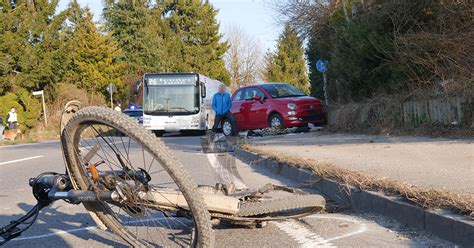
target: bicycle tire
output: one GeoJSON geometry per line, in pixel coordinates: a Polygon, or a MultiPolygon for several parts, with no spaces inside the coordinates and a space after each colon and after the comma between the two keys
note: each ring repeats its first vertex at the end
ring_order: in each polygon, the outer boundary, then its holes
{"type": "MultiPolygon", "coordinates": [[[[197,190],[197,186],[179,161],[175,159],[171,153],[162,141],[156,138],[153,134],[134,122],[128,117],[118,112],[102,107],[85,107],[76,112],[67,123],[61,136],[68,174],[75,185],[77,185],[77,189],[87,189],[88,185],[86,176],[81,165],[77,163],[77,159],[74,152],[74,144],[79,127],[84,123],[91,122],[106,125],[114,128],[134,139],[139,142],[143,147],[159,161],[163,167],[173,179],[185,198],[188,204],[193,217],[195,226],[196,244],[197,247],[213,247],[213,233],[209,213],[201,195],[197,190]]],[[[124,228],[123,224],[118,221],[108,209],[102,201],[95,203],[88,203],[86,208],[92,209],[103,223],[115,233],[132,246],[144,246],[135,237],[124,228]]]]}
{"type": "Polygon", "coordinates": [[[249,217],[265,215],[274,214],[278,215],[279,212],[286,211],[299,210],[312,209],[311,213],[316,211],[313,209],[319,209],[319,211],[323,209],[325,205],[325,200],[322,196],[318,195],[293,195],[293,196],[277,198],[255,202],[246,202],[245,204],[241,204],[237,216],[242,217],[249,217]]]}

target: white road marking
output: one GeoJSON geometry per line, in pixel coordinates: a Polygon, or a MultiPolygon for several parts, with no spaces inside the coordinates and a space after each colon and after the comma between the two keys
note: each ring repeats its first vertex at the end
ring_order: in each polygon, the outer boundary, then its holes
{"type": "Polygon", "coordinates": [[[306,248],[314,247],[323,248],[329,248],[336,247],[327,240],[313,232],[304,225],[295,220],[290,220],[282,222],[275,222],[275,224],[278,228],[286,233],[302,246],[299,247],[306,248]]]}
{"type": "MultiPolygon", "coordinates": [[[[10,242],[26,240],[30,240],[44,238],[66,234],[74,233],[79,232],[93,230],[101,230],[96,226],[88,226],[86,227],[78,228],[66,230],[56,231],[54,231],[50,233],[42,235],[40,235],[25,237],[16,238],[9,241],[10,242]]],[[[159,220],[167,220],[167,217],[158,217],[160,218],[155,218],[142,220],[130,221],[126,222],[126,224],[132,224],[136,223],[152,221],[159,220]]]]}
{"type": "Polygon", "coordinates": [[[88,226],[88,227],[72,229],[67,230],[63,231],[54,231],[51,233],[46,234],[42,235],[33,236],[27,237],[22,237],[13,239],[10,241],[8,242],[19,241],[28,240],[44,238],[55,236],[58,236],[64,234],[68,234],[73,233],[90,230],[97,229],[99,228],[96,226],[88,226]]]}
{"type": "Polygon", "coordinates": [[[20,162],[28,160],[30,160],[38,158],[45,157],[42,155],[38,155],[40,156],[36,156],[30,157],[14,160],[2,162],[0,162],[0,165],[10,164],[13,163],[20,162]]]}
{"type": "Polygon", "coordinates": [[[338,236],[327,239],[325,240],[329,242],[336,240],[345,238],[362,233],[368,230],[366,224],[361,221],[352,218],[333,216],[315,215],[311,215],[304,218],[312,218],[327,219],[331,219],[342,220],[352,222],[359,225],[359,229],[355,231],[338,236]]]}

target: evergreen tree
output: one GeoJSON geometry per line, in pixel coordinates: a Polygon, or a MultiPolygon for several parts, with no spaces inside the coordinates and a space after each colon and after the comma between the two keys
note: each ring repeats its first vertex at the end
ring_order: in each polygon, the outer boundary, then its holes
{"type": "Polygon", "coordinates": [[[159,8],[155,8],[151,4],[150,0],[137,0],[133,1],[127,0],[105,0],[104,6],[103,16],[105,20],[104,28],[106,32],[110,33],[112,38],[122,50],[122,55],[120,58],[126,65],[127,72],[132,78],[140,76],[148,72],[158,72],[162,70],[163,50],[164,52],[160,28],[161,18],[161,12],[159,8]]]}
{"type": "Polygon", "coordinates": [[[0,67],[0,91],[13,91],[17,87],[25,87],[30,90],[37,89],[41,89],[57,81],[61,71],[62,52],[58,50],[61,43],[60,33],[65,17],[64,13],[55,14],[58,0],[49,1],[45,0],[31,1],[22,0],[18,1],[3,1],[0,16],[0,48],[2,60],[0,67]]]}
{"type": "Polygon", "coordinates": [[[121,53],[115,42],[110,40],[110,35],[104,35],[99,32],[93,21],[93,16],[88,8],[81,8],[76,1],[70,3],[68,10],[69,12],[69,22],[71,23],[67,30],[69,37],[70,62],[67,74],[70,83],[76,84],[79,87],[89,90],[105,92],[106,86],[110,83],[114,83],[119,89],[123,87],[122,75],[123,65],[117,61],[121,53]]]}
{"type": "Polygon", "coordinates": [[[222,37],[219,33],[219,25],[216,20],[217,11],[213,7],[208,1],[194,0],[168,0],[164,5],[163,10],[164,22],[163,35],[166,47],[166,63],[165,67],[167,71],[192,71],[201,73],[221,81],[229,85],[229,75],[225,67],[223,57],[228,48],[228,43],[220,41],[222,37]]]}
{"type": "Polygon", "coordinates": [[[308,80],[306,64],[304,57],[304,51],[301,40],[293,29],[287,24],[284,29],[278,40],[277,47],[277,51],[274,53],[267,54],[267,66],[266,79],[267,81],[282,82],[287,82],[307,92],[308,92],[308,80]]]}

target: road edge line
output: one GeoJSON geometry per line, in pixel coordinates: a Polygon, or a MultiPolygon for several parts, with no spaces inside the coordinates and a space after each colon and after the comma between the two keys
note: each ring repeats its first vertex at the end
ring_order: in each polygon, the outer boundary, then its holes
{"type": "Polygon", "coordinates": [[[474,245],[474,221],[470,220],[465,216],[449,213],[445,211],[436,212],[424,209],[401,199],[400,197],[393,197],[370,191],[362,190],[358,188],[341,184],[333,180],[322,178],[307,169],[297,168],[240,148],[236,147],[234,154],[237,158],[253,166],[258,166],[263,167],[272,172],[281,176],[295,181],[306,187],[310,187],[319,191],[327,197],[344,207],[353,209],[360,212],[369,212],[378,214],[395,220],[410,227],[427,231],[439,237],[463,246],[470,247],[474,245]]]}

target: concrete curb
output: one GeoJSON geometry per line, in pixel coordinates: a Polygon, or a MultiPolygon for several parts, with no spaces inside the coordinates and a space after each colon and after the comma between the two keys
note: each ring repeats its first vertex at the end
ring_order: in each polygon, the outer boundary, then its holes
{"type": "Polygon", "coordinates": [[[458,215],[445,212],[436,212],[425,210],[406,201],[398,197],[391,197],[375,192],[367,191],[341,184],[332,180],[322,178],[316,175],[308,169],[296,168],[239,148],[236,148],[234,155],[241,160],[253,166],[260,166],[266,168],[274,173],[293,180],[306,187],[310,187],[319,191],[329,199],[335,201],[341,206],[363,212],[370,212],[391,218],[409,227],[425,230],[439,237],[465,247],[474,247],[474,222],[465,216],[458,215]]]}

